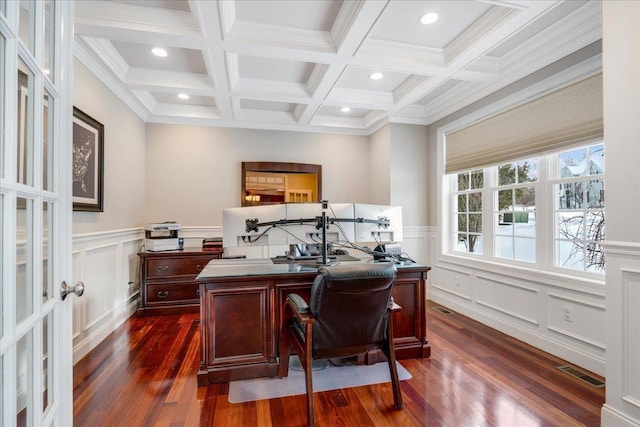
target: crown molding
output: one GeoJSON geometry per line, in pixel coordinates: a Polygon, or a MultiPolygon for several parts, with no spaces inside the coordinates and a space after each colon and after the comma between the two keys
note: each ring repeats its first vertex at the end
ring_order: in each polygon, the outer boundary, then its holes
{"type": "Polygon", "coordinates": [[[90,55],[77,39],[74,42],[74,57],[90,70],[98,79],[136,114],[144,121],[148,121],[149,113],[140,102],[115,79],[90,55]]]}

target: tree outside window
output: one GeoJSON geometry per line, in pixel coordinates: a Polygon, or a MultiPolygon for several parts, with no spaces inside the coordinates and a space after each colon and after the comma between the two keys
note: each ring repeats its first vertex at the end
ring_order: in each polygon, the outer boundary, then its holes
{"type": "Polygon", "coordinates": [[[464,252],[482,254],[482,190],[484,186],[484,174],[483,170],[482,169],[457,174],[457,201],[455,212],[457,226],[455,236],[456,250],[464,252]]]}
{"type": "Polygon", "coordinates": [[[558,175],[554,190],[556,197],[556,236],[555,240],[556,260],[557,266],[588,271],[604,271],[605,265],[605,259],[601,244],[605,236],[605,227],[604,202],[605,198],[604,177],[604,144],[600,144],[563,152],[557,155],[558,175]]]}

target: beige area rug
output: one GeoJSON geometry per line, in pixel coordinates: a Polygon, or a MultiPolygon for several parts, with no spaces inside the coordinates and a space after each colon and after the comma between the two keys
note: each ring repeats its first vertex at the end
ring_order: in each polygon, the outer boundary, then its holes
{"type": "MultiPolygon", "coordinates": [[[[302,395],[306,394],[304,374],[295,355],[290,360],[289,376],[285,378],[260,378],[247,380],[231,381],[229,386],[228,401],[232,403],[238,403],[297,395],[302,395]]],[[[328,363],[317,369],[313,369],[313,388],[315,392],[347,388],[389,382],[390,378],[387,362],[371,365],[354,365],[334,366],[328,363]]],[[[411,379],[411,374],[397,361],[397,365],[399,380],[411,379]]]]}

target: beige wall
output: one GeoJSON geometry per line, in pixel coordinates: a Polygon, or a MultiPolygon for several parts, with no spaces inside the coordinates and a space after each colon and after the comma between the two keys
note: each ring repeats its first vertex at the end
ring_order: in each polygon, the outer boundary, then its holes
{"type": "Polygon", "coordinates": [[[429,225],[428,208],[428,196],[436,182],[435,176],[430,180],[428,164],[429,160],[428,128],[424,126],[397,124],[390,124],[390,148],[389,152],[390,174],[389,180],[390,196],[389,204],[403,207],[403,223],[409,225],[429,225]]]}
{"type": "Polygon", "coordinates": [[[368,203],[369,182],[367,178],[369,145],[368,137],[330,134],[206,127],[201,126],[148,124],[146,153],[147,169],[146,202],[147,206],[146,221],[174,220],[189,226],[222,225],[222,208],[240,206],[240,178],[242,161],[276,161],[321,164],[323,169],[323,198],[335,203],[342,202],[368,203]]]}
{"type": "Polygon", "coordinates": [[[390,154],[391,134],[390,125],[386,125],[374,133],[370,137],[370,149],[368,159],[368,180],[370,183],[370,191],[368,203],[386,205],[390,204],[391,197],[390,178],[391,173],[390,171],[391,163],[390,154]]]}
{"type": "Polygon", "coordinates": [[[145,159],[145,123],[121,101],[84,66],[76,59],[74,63],[74,89],[73,102],[75,106],[104,125],[104,213],[88,212],[73,212],[73,234],[79,234],[136,227],[144,225],[145,159]]]}
{"type": "Polygon", "coordinates": [[[206,127],[201,126],[148,124],[146,156],[147,168],[146,201],[146,221],[175,220],[184,225],[198,226],[207,225],[222,225],[221,214],[223,208],[240,206],[240,174],[242,161],[277,161],[322,164],[323,170],[323,198],[335,203],[346,202],[388,204],[392,201],[407,210],[405,225],[425,225],[427,212],[426,196],[429,192],[425,166],[427,161],[426,126],[393,125],[393,133],[388,125],[370,137],[330,134],[206,127]]]}

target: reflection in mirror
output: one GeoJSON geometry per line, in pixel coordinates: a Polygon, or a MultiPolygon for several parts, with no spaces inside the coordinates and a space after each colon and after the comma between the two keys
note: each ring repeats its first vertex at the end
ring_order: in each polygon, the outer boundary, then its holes
{"type": "Polygon", "coordinates": [[[321,198],[321,184],[322,180],[321,165],[274,162],[243,162],[241,180],[241,206],[248,206],[285,203],[295,203],[318,202],[321,198]]]}

